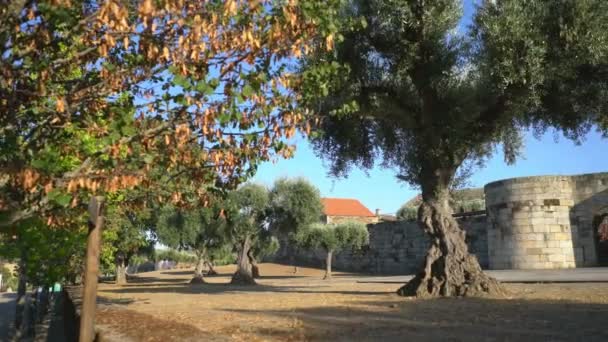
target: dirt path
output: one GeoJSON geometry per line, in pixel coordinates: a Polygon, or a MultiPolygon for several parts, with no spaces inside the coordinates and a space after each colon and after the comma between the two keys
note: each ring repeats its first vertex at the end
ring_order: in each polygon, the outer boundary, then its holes
{"type": "Polygon", "coordinates": [[[293,276],[291,267],[268,264],[261,264],[262,277],[258,286],[238,287],[227,285],[232,267],[219,268],[221,276],[208,278],[209,285],[188,285],[192,271],[183,270],[154,272],[143,274],[137,282],[121,288],[105,284],[100,287],[103,304],[98,314],[99,322],[109,329],[137,341],[377,341],[401,341],[409,339],[428,341],[513,341],[536,341],[541,340],[564,341],[599,341],[608,339],[608,283],[580,284],[507,284],[513,296],[508,299],[451,299],[421,300],[405,299],[393,294],[400,284],[359,283],[354,275],[337,274],[331,282],[321,280],[324,271],[300,268],[300,274],[293,276]]]}
{"type": "Polygon", "coordinates": [[[14,293],[0,293],[0,341],[7,341],[9,337],[10,328],[14,318],[16,294],[14,293]]]}

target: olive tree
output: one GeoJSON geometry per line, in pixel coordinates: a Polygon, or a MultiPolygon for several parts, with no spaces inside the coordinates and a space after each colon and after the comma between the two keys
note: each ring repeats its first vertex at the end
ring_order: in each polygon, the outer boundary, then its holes
{"type": "Polygon", "coordinates": [[[148,228],[147,223],[149,212],[145,210],[136,211],[132,210],[128,210],[123,207],[112,205],[107,209],[106,214],[103,244],[102,245],[102,262],[104,254],[110,253],[114,257],[115,277],[116,284],[123,285],[127,283],[127,269],[131,257],[137,254],[140,250],[152,243],[148,238],[146,233],[148,228]]]}
{"type": "MultiPolygon", "coordinates": [[[[269,228],[273,235],[281,237],[290,242],[292,246],[297,246],[293,238],[297,231],[301,228],[320,220],[323,209],[319,190],[312,184],[304,178],[280,178],[275,181],[270,192],[270,199],[268,220],[269,222],[269,228]]],[[[297,266],[295,266],[295,251],[290,254],[291,258],[290,262],[294,265],[294,273],[297,273],[297,266]]]]}
{"type": "Polygon", "coordinates": [[[413,221],[417,219],[417,217],[418,207],[409,205],[406,203],[401,206],[398,210],[396,214],[397,218],[400,220],[413,221]]]}
{"type": "Polygon", "coordinates": [[[249,257],[252,267],[252,276],[255,278],[260,278],[260,274],[259,267],[257,264],[258,260],[261,260],[266,257],[270,256],[274,254],[279,250],[280,246],[279,240],[274,236],[270,234],[267,230],[263,230],[256,236],[254,236],[252,246],[250,250],[249,257]]]}
{"type": "MultiPolygon", "coordinates": [[[[462,0],[353,0],[346,2],[341,12],[340,31],[332,53],[320,49],[301,66],[304,77],[302,104],[319,113],[318,133],[311,138],[315,152],[331,161],[331,173],[336,176],[345,176],[354,165],[370,169],[378,161],[397,172],[397,178],[421,188],[422,200],[417,216],[419,224],[431,239],[430,247],[420,272],[397,292],[409,296],[437,296],[502,295],[506,293],[500,283],[483,273],[477,259],[468,252],[464,232],[453,218],[449,202],[449,190],[459,169],[467,162],[483,161],[501,146],[507,162],[513,162],[521,151],[523,131],[532,127],[538,133],[550,128],[562,131],[566,137],[579,141],[594,125],[604,133],[608,132],[608,3],[604,0],[552,1],[530,0],[484,0],[477,2],[471,25],[464,32],[458,28],[463,15],[462,0]]],[[[319,47],[328,42],[320,39],[317,43],[319,47]]]]}
{"type": "Polygon", "coordinates": [[[224,248],[228,242],[229,235],[226,217],[222,208],[223,202],[217,201],[208,207],[188,211],[170,206],[163,208],[159,216],[156,226],[156,231],[159,241],[170,247],[184,249],[192,251],[196,256],[196,264],[194,272],[194,276],[191,283],[204,283],[203,269],[206,262],[210,267],[210,273],[213,269],[211,263],[210,257],[224,248]]]}
{"type": "Polygon", "coordinates": [[[229,225],[229,232],[236,246],[237,252],[237,269],[232,278],[231,284],[255,284],[253,270],[252,259],[255,260],[252,254],[254,252],[252,248],[256,238],[262,233],[265,228],[266,218],[266,211],[269,201],[268,191],[264,186],[252,183],[248,183],[236,190],[229,193],[228,198],[230,205],[230,210],[228,215],[229,225]]]}
{"type": "Polygon", "coordinates": [[[304,248],[313,249],[323,249],[326,253],[326,271],[323,279],[332,279],[332,261],[334,253],[347,248],[359,249],[363,246],[369,244],[369,234],[366,226],[362,223],[354,221],[346,221],[348,222],[339,223],[335,225],[329,224],[315,223],[301,229],[296,233],[295,238],[296,242],[304,248]]]}

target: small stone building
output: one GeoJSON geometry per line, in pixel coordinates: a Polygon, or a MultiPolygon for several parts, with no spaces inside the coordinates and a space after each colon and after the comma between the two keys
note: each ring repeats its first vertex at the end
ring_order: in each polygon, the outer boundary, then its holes
{"type": "Polygon", "coordinates": [[[326,224],[338,223],[350,220],[357,221],[368,224],[378,222],[378,216],[372,212],[359,201],[355,199],[339,198],[321,198],[324,207],[323,211],[322,222],[326,224]]]}

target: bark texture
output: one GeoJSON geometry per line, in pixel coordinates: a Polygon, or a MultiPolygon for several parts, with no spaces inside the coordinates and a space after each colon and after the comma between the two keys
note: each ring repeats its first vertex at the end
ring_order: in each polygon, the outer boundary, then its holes
{"type": "Polygon", "coordinates": [[[116,284],[119,285],[126,285],[127,283],[127,273],[126,275],[127,266],[125,263],[124,258],[120,257],[117,257],[116,264],[116,284]]]}
{"type": "Polygon", "coordinates": [[[193,279],[191,279],[190,283],[192,284],[196,284],[205,283],[203,275],[204,262],[204,258],[200,255],[198,255],[197,258],[197,263],[195,267],[193,279]]]}
{"type": "Polygon", "coordinates": [[[260,278],[260,274],[259,267],[257,263],[257,261],[254,255],[253,256],[253,251],[251,248],[248,253],[248,257],[251,264],[252,270],[252,275],[254,279],[256,279],[260,278]]]}
{"type": "Polygon", "coordinates": [[[217,275],[218,274],[217,271],[215,271],[214,267],[213,262],[209,261],[205,261],[205,265],[206,265],[208,269],[207,274],[207,276],[213,275],[217,275]]]}
{"type": "Polygon", "coordinates": [[[249,252],[251,248],[251,240],[248,236],[241,244],[241,246],[238,252],[237,261],[237,269],[231,280],[231,284],[240,285],[251,285],[256,284],[253,276],[252,269],[252,265],[249,258],[249,252]]]}
{"type": "Polygon", "coordinates": [[[327,251],[326,260],[326,271],[323,279],[327,280],[332,278],[332,267],[333,251],[327,251]]]}
{"type": "Polygon", "coordinates": [[[431,237],[431,244],[422,270],[410,281],[397,291],[399,295],[406,296],[426,297],[449,296],[495,296],[502,297],[506,295],[506,289],[496,280],[486,275],[482,270],[476,257],[468,253],[468,247],[465,241],[465,233],[452,216],[447,203],[447,197],[438,201],[424,200],[419,209],[418,215],[419,223],[424,231],[431,237]]]}

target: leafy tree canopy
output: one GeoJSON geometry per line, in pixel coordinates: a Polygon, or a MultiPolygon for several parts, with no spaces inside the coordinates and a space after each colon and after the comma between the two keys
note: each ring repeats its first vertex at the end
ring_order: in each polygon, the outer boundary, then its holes
{"type": "Polygon", "coordinates": [[[305,98],[305,103],[324,114],[319,125],[321,133],[312,140],[315,151],[332,161],[332,174],[344,176],[352,165],[371,167],[378,158],[384,166],[396,169],[399,178],[427,189],[435,183],[428,175],[444,170],[443,183],[451,183],[455,171],[465,159],[487,157],[498,143],[502,143],[507,161],[513,161],[521,149],[521,128],[534,127],[539,132],[550,127],[560,128],[570,138],[579,139],[594,125],[608,133],[608,117],[606,113],[606,78],[608,55],[608,3],[600,0],[566,1],[484,1],[479,4],[472,24],[465,33],[459,31],[458,24],[462,15],[462,2],[450,0],[428,2],[371,0],[350,2],[341,12],[347,27],[343,28],[344,39],[330,53],[320,52],[306,62],[303,73],[312,87],[322,81],[324,88],[320,98],[305,98]],[[350,23],[358,18],[365,23],[352,30],[350,23]],[[308,67],[324,65],[324,71],[308,67]]]}
{"type": "Polygon", "coordinates": [[[358,166],[369,169],[377,162],[396,171],[398,179],[421,187],[423,202],[418,211],[419,222],[432,241],[425,263],[420,273],[400,290],[400,294],[422,296],[459,296],[485,294],[504,295],[505,291],[497,281],[483,274],[478,262],[468,251],[462,230],[451,216],[449,194],[458,170],[466,161],[481,162],[502,145],[506,162],[513,162],[521,151],[523,129],[534,128],[538,133],[550,128],[561,130],[569,138],[579,141],[594,126],[608,136],[608,2],[603,0],[557,1],[527,0],[485,0],[477,2],[472,24],[463,33],[458,26],[462,16],[462,1],[450,0],[423,1],[415,0],[352,0],[344,3],[337,26],[343,37],[330,52],[319,49],[302,63],[301,73],[304,79],[301,104],[319,113],[318,134],[310,136],[316,153],[331,161],[331,174],[345,176],[351,167],[358,166]]]}
{"type": "Polygon", "coordinates": [[[319,221],[322,214],[323,207],[321,202],[319,190],[309,182],[302,178],[288,179],[290,178],[281,178],[276,180],[270,192],[270,199],[269,218],[270,230],[277,232],[285,233],[294,232],[300,227],[319,221]]]}
{"type": "Polygon", "coordinates": [[[0,141],[0,225],[8,226],[30,217],[40,216],[53,225],[69,225],[70,217],[58,215],[54,209],[80,205],[93,194],[108,194],[127,188],[162,188],[169,180],[178,184],[172,193],[156,193],[155,200],[185,206],[180,188],[197,188],[198,205],[209,201],[205,186],[218,184],[231,188],[255,171],[258,163],[275,155],[290,156],[293,149],[284,142],[299,128],[306,130],[305,113],[295,106],[299,76],[288,71],[293,60],[310,52],[309,37],[320,35],[332,39],[335,29],[332,23],[338,1],[261,2],[229,1],[220,2],[143,0],[138,2],[81,0],[77,1],[13,1],[0,4],[0,141]],[[163,173],[151,172],[152,167],[163,167],[163,173]]]}
{"type": "Polygon", "coordinates": [[[362,223],[354,221],[349,221],[333,225],[328,225],[320,223],[314,223],[299,231],[296,235],[296,240],[298,244],[305,248],[321,248],[327,251],[335,252],[347,248],[359,249],[363,246],[369,244],[369,234],[366,226],[362,223]]]}

